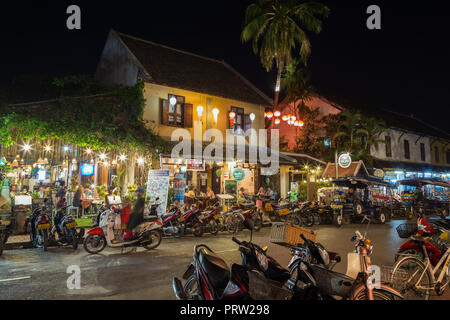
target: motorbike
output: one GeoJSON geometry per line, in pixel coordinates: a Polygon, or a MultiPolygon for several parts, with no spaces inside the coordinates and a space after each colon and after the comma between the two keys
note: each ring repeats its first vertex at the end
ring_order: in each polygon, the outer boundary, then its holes
{"type": "Polygon", "coordinates": [[[220,219],[219,204],[215,204],[215,205],[202,212],[199,218],[201,219],[203,228],[203,232],[210,233],[213,235],[217,235],[219,231],[221,228],[219,224],[220,219]]]}
{"type": "Polygon", "coordinates": [[[80,228],[79,232],[76,231],[77,223],[72,215],[65,215],[64,212],[66,208],[65,206],[57,211],[53,219],[53,226],[49,234],[49,239],[54,242],[60,245],[71,245],[75,251],[78,247],[79,240],[83,238],[85,232],[84,228],[80,228]]]}
{"type": "Polygon", "coordinates": [[[203,225],[203,221],[201,217],[201,212],[198,208],[194,208],[185,212],[180,216],[177,218],[180,223],[181,229],[182,234],[187,234],[192,232],[196,237],[201,237],[203,234],[204,230],[203,225]]]}
{"type": "MultiPolygon", "coordinates": [[[[317,256],[319,262],[318,264],[301,261],[298,265],[298,277],[290,281],[304,281],[307,287],[312,288],[315,296],[321,299],[334,299],[334,295],[349,300],[384,300],[403,299],[402,295],[396,290],[384,284],[379,284],[379,287],[374,286],[370,277],[372,273],[370,257],[373,247],[370,240],[364,236],[357,230],[351,240],[355,244],[355,251],[348,254],[348,259],[347,270],[345,274],[332,271],[323,259],[322,255],[317,256]]],[[[302,236],[306,244],[308,240],[302,236]]]]}
{"type": "Polygon", "coordinates": [[[147,218],[144,218],[144,222],[137,226],[133,231],[133,236],[129,239],[122,238],[117,242],[112,242],[120,234],[121,230],[120,215],[121,213],[119,209],[115,207],[111,207],[111,209],[104,211],[101,216],[99,226],[93,228],[88,231],[83,243],[84,249],[91,254],[97,254],[104,250],[107,245],[113,248],[121,248],[141,246],[148,250],[154,249],[160,245],[162,238],[162,223],[157,216],[151,216],[147,218]]]}
{"type": "MultiPolygon", "coordinates": [[[[238,244],[241,255],[241,264],[235,264],[229,269],[225,261],[214,253],[208,246],[201,244],[194,247],[193,261],[189,265],[182,278],[186,280],[184,287],[180,280],[175,277],[172,281],[173,290],[177,299],[186,300],[247,300],[252,299],[249,293],[249,282],[250,284],[249,272],[259,272],[264,274],[268,278],[280,284],[280,287],[290,278],[289,271],[285,269],[277,262],[272,258],[266,255],[267,248],[262,248],[251,242],[252,235],[251,231],[251,237],[249,242],[245,241],[240,241],[234,237],[231,240],[238,244]]],[[[252,231],[253,223],[250,218],[245,221],[245,226],[252,231]]]]}
{"type": "Polygon", "coordinates": [[[179,208],[175,206],[172,206],[166,214],[161,217],[163,221],[163,225],[162,229],[164,235],[169,236],[179,237],[182,235],[184,228],[181,222],[178,218],[182,217],[183,214],[179,208]]]}
{"type": "Polygon", "coordinates": [[[425,257],[420,243],[412,237],[415,234],[426,237],[430,237],[430,241],[425,242],[425,248],[428,256],[433,266],[435,266],[439,261],[441,257],[446,251],[446,244],[445,240],[440,239],[440,235],[444,232],[448,232],[450,229],[450,222],[438,221],[434,223],[429,223],[423,213],[417,220],[417,225],[409,224],[402,224],[397,227],[398,235],[402,238],[409,238],[406,242],[401,245],[394,258],[396,262],[401,256],[408,255],[414,255],[419,256],[423,260],[425,257]]]}
{"type": "Polygon", "coordinates": [[[46,251],[47,251],[49,239],[49,236],[51,228],[51,220],[49,216],[45,211],[45,207],[41,208],[37,208],[33,210],[30,218],[28,222],[30,225],[30,241],[33,247],[42,247],[46,251]]]}

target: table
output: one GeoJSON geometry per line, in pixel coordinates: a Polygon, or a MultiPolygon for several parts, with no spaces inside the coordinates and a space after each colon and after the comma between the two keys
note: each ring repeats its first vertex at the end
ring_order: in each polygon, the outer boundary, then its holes
{"type": "Polygon", "coordinates": [[[222,210],[227,211],[228,211],[228,207],[230,207],[230,204],[236,202],[236,198],[234,196],[227,194],[218,194],[216,195],[219,200],[221,205],[224,209],[222,210]]]}

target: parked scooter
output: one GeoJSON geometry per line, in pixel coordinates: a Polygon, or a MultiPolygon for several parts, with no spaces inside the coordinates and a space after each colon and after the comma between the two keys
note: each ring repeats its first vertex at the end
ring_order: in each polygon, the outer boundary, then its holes
{"type": "MultiPolygon", "coordinates": [[[[207,246],[202,244],[194,247],[193,260],[182,277],[186,280],[184,287],[178,278],[173,278],[172,283],[175,295],[178,299],[187,300],[246,300],[251,298],[249,295],[249,276],[248,271],[257,271],[263,273],[266,277],[279,283],[281,287],[290,277],[288,270],[284,269],[272,258],[266,255],[267,248],[262,248],[252,242],[240,241],[233,237],[232,240],[239,245],[239,250],[241,253],[241,265],[233,264],[230,270],[224,260],[219,257],[207,246]]],[[[253,230],[253,220],[247,219],[244,224],[248,229],[253,230]]]]}
{"type": "Polygon", "coordinates": [[[72,245],[72,248],[76,250],[78,247],[79,240],[83,238],[85,232],[84,228],[80,228],[78,233],[76,229],[77,225],[74,216],[65,214],[66,207],[62,207],[64,208],[59,209],[55,215],[53,221],[53,226],[50,233],[50,239],[51,241],[63,246],[72,245]]]}
{"type": "Polygon", "coordinates": [[[440,235],[444,232],[448,232],[450,229],[450,223],[445,221],[437,221],[433,223],[428,222],[424,214],[418,217],[416,225],[412,224],[400,224],[397,228],[398,236],[405,239],[408,238],[406,242],[401,245],[398,251],[395,255],[395,262],[402,256],[407,255],[415,255],[421,257],[421,260],[425,258],[420,242],[416,241],[413,236],[417,234],[424,237],[430,237],[430,241],[425,242],[425,248],[428,256],[433,266],[437,264],[444,253],[445,253],[447,244],[445,240],[440,239],[440,235]]]}
{"type": "Polygon", "coordinates": [[[92,254],[100,253],[107,245],[113,248],[120,248],[141,246],[149,250],[156,248],[160,245],[162,238],[162,223],[158,218],[154,216],[144,219],[144,222],[142,223],[133,230],[133,236],[130,240],[121,238],[119,241],[114,243],[113,240],[121,233],[120,212],[118,208],[112,206],[112,208],[103,212],[101,216],[99,226],[93,228],[87,232],[87,236],[84,240],[83,245],[86,251],[92,254]]]}
{"type": "Polygon", "coordinates": [[[33,247],[42,247],[46,252],[48,247],[48,240],[50,232],[51,226],[51,220],[48,214],[46,213],[44,208],[37,208],[33,210],[29,221],[30,225],[30,241],[33,247]]]}

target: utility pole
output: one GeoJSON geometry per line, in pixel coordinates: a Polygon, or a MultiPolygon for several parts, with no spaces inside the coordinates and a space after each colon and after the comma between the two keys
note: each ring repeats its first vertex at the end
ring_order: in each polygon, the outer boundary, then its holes
{"type": "Polygon", "coordinates": [[[337,150],[335,150],[335,175],[337,180],[338,178],[338,159],[337,161],[338,155],[337,150]]]}

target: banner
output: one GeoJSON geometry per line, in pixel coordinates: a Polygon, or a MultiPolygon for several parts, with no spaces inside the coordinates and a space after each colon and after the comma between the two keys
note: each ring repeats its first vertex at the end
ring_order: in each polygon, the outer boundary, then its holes
{"type": "Polygon", "coordinates": [[[167,209],[167,203],[169,184],[170,170],[149,170],[148,177],[146,194],[146,198],[150,198],[150,204],[159,203],[157,214],[160,216],[166,213],[167,209]],[[159,198],[158,202],[155,198],[159,198]]]}
{"type": "Polygon", "coordinates": [[[184,204],[185,189],[186,183],[186,179],[184,174],[180,173],[175,175],[173,183],[173,200],[174,204],[179,204],[179,207],[182,208],[184,204]]]}

